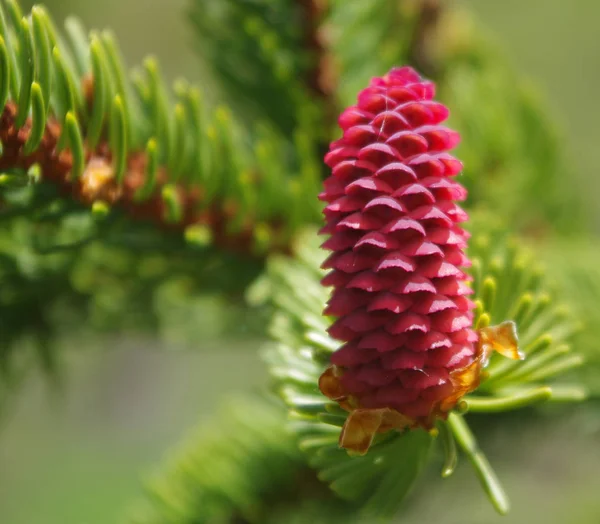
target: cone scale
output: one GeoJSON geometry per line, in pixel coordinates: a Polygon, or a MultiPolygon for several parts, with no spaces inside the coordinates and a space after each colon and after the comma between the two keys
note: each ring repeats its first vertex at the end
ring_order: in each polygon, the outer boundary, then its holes
{"type": "Polygon", "coordinates": [[[322,393],[350,412],[340,437],[340,445],[352,453],[365,454],[375,434],[393,429],[432,428],[438,418],[445,418],[463,395],[478,387],[481,371],[493,348],[512,358],[521,358],[512,324],[476,331],[473,326],[473,307],[469,276],[464,270],[471,265],[465,251],[469,234],[459,226],[469,215],[456,204],[467,197],[466,189],[453,179],[462,170],[462,163],[447,152],[459,143],[459,133],[441,125],[449,113],[445,106],[433,100],[436,87],[405,66],[374,80],[359,94],[357,104],[345,110],[338,120],[344,136],[332,143],[324,161],[332,171],[319,198],[326,202],[324,212],[326,224],[321,233],[329,236],[322,246],[332,252],[322,266],[329,271],[322,284],[334,287],[324,314],[336,317],[328,332],[343,345],[332,355],[331,364],[318,381],[322,393]]]}

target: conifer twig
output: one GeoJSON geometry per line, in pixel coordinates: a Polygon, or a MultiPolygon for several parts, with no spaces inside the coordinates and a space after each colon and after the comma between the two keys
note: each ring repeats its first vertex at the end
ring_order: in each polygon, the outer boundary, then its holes
{"type": "MultiPolygon", "coordinates": [[[[156,183],[150,196],[141,202],[135,195],[144,187],[148,175],[148,157],[146,152],[138,151],[130,152],[125,161],[125,168],[120,185],[112,166],[112,152],[106,142],[101,142],[93,151],[84,143],[69,143],[69,148],[60,149],[61,127],[54,117],[48,118],[37,148],[29,153],[25,146],[34,132],[34,125],[29,117],[21,128],[17,127],[18,104],[9,101],[0,116],[0,140],[3,145],[3,153],[0,159],[0,172],[11,169],[21,169],[26,171],[34,165],[39,165],[42,180],[58,185],[61,192],[86,205],[92,206],[94,202],[102,201],[110,206],[119,205],[131,218],[151,221],[164,228],[184,231],[193,226],[203,225],[209,228],[213,242],[216,246],[239,253],[253,254],[253,224],[249,218],[238,232],[228,231],[227,225],[236,213],[235,204],[216,202],[208,206],[201,206],[205,195],[200,187],[185,187],[181,184],[166,184],[170,178],[165,167],[156,167],[156,183]],[[174,208],[178,208],[177,214],[180,220],[169,220],[173,215],[174,208]],[[166,187],[171,198],[163,198],[166,187]]],[[[271,246],[273,251],[287,252],[288,246],[271,246]]],[[[69,116],[66,118],[66,130],[68,139],[69,116]]]]}

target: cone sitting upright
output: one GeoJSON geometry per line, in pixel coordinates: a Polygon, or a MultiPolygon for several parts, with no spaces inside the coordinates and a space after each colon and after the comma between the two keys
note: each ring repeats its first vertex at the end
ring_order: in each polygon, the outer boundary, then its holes
{"type": "Polygon", "coordinates": [[[476,332],[473,327],[473,303],[470,299],[469,275],[464,271],[471,263],[464,252],[469,234],[458,225],[469,218],[456,202],[466,199],[466,190],[452,178],[462,170],[462,163],[447,152],[459,143],[458,133],[440,125],[450,114],[445,106],[432,100],[436,89],[409,67],[393,69],[382,78],[376,78],[358,95],[358,104],[345,110],[338,120],[344,136],[332,143],[324,161],[332,170],[319,197],[327,203],[324,212],[327,223],[321,232],[330,236],[322,246],[333,252],[322,266],[330,270],[322,284],[334,287],[325,314],[337,317],[328,332],[344,344],[332,355],[331,364],[318,383],[322,393],[350,412],[340,438],[341,446],[356,454],[366,453],[376,433],[392,429],[431,428],[438,417],[445,418],[463,395],[478,387],[481,371],[493,348],[512,358],[520,358],[513,325],[508,323],[476,332]]]}

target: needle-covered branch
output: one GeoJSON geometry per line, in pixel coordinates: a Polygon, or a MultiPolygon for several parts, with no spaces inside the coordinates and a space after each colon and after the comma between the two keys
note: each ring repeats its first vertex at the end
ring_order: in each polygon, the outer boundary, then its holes
{"type": "MultiPolygon", "coordinates": [[[[28,16],[21,16],[16,3],[8,2],[10,18],[1,10],[0,38],[0,64],[4,72],[0,87],[2,114],[0,121],[0,138],[3,148],[0,171],[25,173],[35,165],[40,168],[40,181],[57,185],[65,196],[91,207],[96,201],[123,210],[133,219],[151,221],[160,227],[184,232],[193,241],[210,239],[219,247],[252,254],[262,254],[267,250],[286,251],[296,225],[313,220],[318,210],[318,205],[308,205],[316,191],[319,174],[310,154],[293,165],[287,162],[284,150],[278,155],[260,155],[261,148],[280,149],[278,142],[268,130],[251,147],[226,107],[212,111],[203,106],[201,91],[179,80],[172,91],[166,88],[155,59],[149,58],[131,77],[125,70],[115,40],[109,32],[93,32],[88,36],[76,21],[70,19],[67,25],[68,45],[61,37],[43,8],[36,6],[28,16]],[[207,235],[194,234],[199,228],[205,228],[207,235]]],[[[294,145],[311,149],[311,142],[306,134],[298,133],[294,145]]]]}
{"type": "Polygon", "coordinates": [[[146,498],[134,507],[128,520],[131,524],[194,524],[200,522],[236,522],[248,524],[277,524],[283,522],[297,524],[312,522],[325,524],[335,518],[342,518],[350,524],[359,524],[354,507],[334,498],[306,463],[303,455],[297,448],[294,435],[287,431],[284,409],[272,398],[263,398],[247,394],[234,397],[222,407],[209,425],[199,428],[172,455],[163,471],[158,473],[148,482],[146,498]],[[310,503],[316,499],[318,504],[310,503]]]}

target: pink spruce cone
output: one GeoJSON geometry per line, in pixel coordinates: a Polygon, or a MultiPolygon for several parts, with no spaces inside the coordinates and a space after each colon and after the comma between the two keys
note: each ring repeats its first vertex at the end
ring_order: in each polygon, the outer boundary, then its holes
{"type": "Polygon", "coordinates": [[[478,385],[480,365],[479,335],[473,328],[473,302],[467,297],[473,292],[467,283],[471,278],[462,270],[471,264],[464,251],[469,234],[458,225],[469,217],[455,202],[466,199],[466,189],[451,178],[462,170],[462,163],[446,152],[458,144],[460,134],[440,125],[450,114],[445,106],[432,100],[435,92],[434,84],[424,80],[410,67],[394,68],[384,77],[375,79],[358,95],[358,104],[345,110],[338,120],[344,136],[332,143],[324,161],[333,171],[325,181],[321,199],[328,203],[324,211],[326,225],[321,232],[331,236],[322,245],[333,252],[322,266],[331,270],[322,283],[334,288],[324,314],[338,317],[329,330],[330,335],[344,343],[331,357],[332,366],[322,376],[319,385],[324,394],[361,419],[353,425],[361,427],[360,436],[348,435],[350,416],[342,436],[342,446],[361,453],[367,450],[373,435],[363,435],[366,426],[373,425],[373,432],[406,427],[432,427],[436,417],[444,417],[463,395],[478,385]]]}

